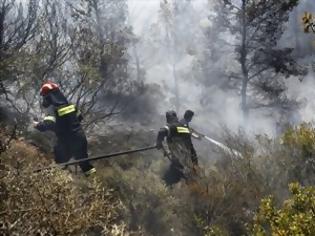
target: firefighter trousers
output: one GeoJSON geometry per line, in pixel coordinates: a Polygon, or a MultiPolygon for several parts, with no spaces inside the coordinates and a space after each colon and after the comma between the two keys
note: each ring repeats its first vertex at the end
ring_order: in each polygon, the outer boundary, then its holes
{"type": "MultiPolygon", "coordinates": [[[[77,160],[88,158],[87,147],[87,140],[85,135],[83,131],[79,131],[75,133],[74,133],[70,136],[59,138],[56,145],[55,144],[54,151],[55,159],[56,163],[63,163],[67,162],[73,157],[77,160]]],[[[89,162],[90,161],[83,161],[85,162],[80,162],[79,165],[81,169],[84,173],[89,171],[94,168],[93,167],[89,162]]]]}

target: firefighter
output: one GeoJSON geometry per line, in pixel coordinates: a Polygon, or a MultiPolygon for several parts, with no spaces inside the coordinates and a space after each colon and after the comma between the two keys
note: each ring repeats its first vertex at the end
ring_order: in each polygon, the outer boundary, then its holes
{"type": "Polygon", "coordinates": [[[191,137],[193,137],[195,139],[201,140],[202,138],[202,136],[200,134],[190,127],[189,123],[191,122],[194,115],[194,112],[190,110],[186,110],[184,114],[183,120],[182,118],[180,121],[181,124],[189,129],[191,133],[191,137]]]}
{"type": "MultiPolygon", "coordinates": [[[[68,102],[66,98],[60,90],[58,85],[49,81],[41,85],[40,94],[42,97],[42,106],[48,110],[47,114],[42,122],[35,122],[35,128],[42,132],[50,130],[56,133],[57,139],[57,143],[54,148],[55,159],[56,163],[64,163],[69,161],[72,156],[77,160],[88,158],[87,147],[87,140],[84,132],[81,126],[80,121],[82,120],[82,116],[78,112],[76,107],[68,102]]],[[[88,176],[96,172],[95,168],[87,161],[85,161],[78,164],[86,176],[88,176]]]]}
{"type": "Polygon", "coordinates": [[[180,124],[181,122],[185,127],[189,128],[189,123],[191,122],[194,115],[194,112],[190,110],[186,110],[184,114],[184,115],[183,119],[180,120],[180,124]]]}
{"type": "Polygon", "coordinates": [[[161,128],[158,134],[156,143],[157,149],[164,149],[164,154],[168,156],[171,162],[170,169],[165,173],[164,179],[169,186],[178,182],[182,179],[188,179],[189,177],[195,170],[198,165],[198,159],[194,148],[191,139],[191,135],[189,129],[181,124],[178,120],[177,116],[175,111],[167,111],[166,114],[166,119],[167,123],[165,127],[161,128]],[[166,137],[169,153],[167,153],[163,145],[163,142],[166,137]]]}

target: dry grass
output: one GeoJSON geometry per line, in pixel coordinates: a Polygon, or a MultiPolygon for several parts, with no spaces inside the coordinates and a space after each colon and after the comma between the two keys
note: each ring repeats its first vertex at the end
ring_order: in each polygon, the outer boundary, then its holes
{"type": "MultiPolygon", "coordinates": [[[[236,158],[223,152],[217,154],[221,157],[211,165],[201,158],[198,176],[190,183],[182,182],[170,188],[166,187],[161,178],[169,163],[160,153],[154,152],[121,157],[110,161],[98,162],[99,173],[96,179],[87,179],[73,176],[66,171],[57,170],[30,175],[31,170],[40,165],[51,163],[50,159],[23,141],[13,141],[9,149],[1,155],[1,192],[0,219],[2,220],[1,233],[5,235],[33,235],[39,232],[48,235],[93,235],[92,231],[98,235],[161,235],[165,236],[182,235],[248,235],[250,226],[254,223],[254,217],[262,198],[272,194],[278,203],[288,196],[287,184],[295,180],[305,185],[314,185],[314,156],[315,130],[310,126],[304,125],[288,130],[280,139],[273,139],[264,135],[250,138],[243,133],[233,134],[226,132],[225,139],[229,147],[237,149],[244,158],[236,158]]],[[[121,141],[117,138],[115,144],[118,148],[121,141]]],[[[122,142],[129,148],[132,144],[122,142]]]]}
{"type": "Polygon", "coordinates": [[[1,153],[1,194],[0,217],[1,226],[0,231],[0,235],[82,235],[94,232],[104,235],[127,235],[125,225],[119,221],[119,211],[123,206],[111,189],[107,189],[101,181],[96,178],[91,179],[81,178],[59,169],[37,173],[31,173],[39,163],[48,165],[50,161],[44,158],[42,154],[35,148],[21,141],[16,140],[12,142],[10,146],[5,152],[1,153]]]}

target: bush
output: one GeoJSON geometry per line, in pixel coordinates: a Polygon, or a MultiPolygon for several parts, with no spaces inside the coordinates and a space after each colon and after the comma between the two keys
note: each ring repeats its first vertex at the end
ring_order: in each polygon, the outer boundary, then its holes
{"type": "Polygon", "coordinates": [[[283,235],[289,236],[290,235],[303,235],[308,236],[315,235],[315,187],[303,187],[297,183],[293,183],[288,186],[292,195],[288,200],[284,201],[282,208],[279,209],[275,206],[274,199],[270,196],[266,198],[262,199],[258,214],[255,216],[252,234],[257,236],[272,235],[278,236],[283,235]]]}
{"type": "Polygon", "coordinates": [[[288,196],[287,186],[291,182],[298,181],[299,183],[311,185],[315,184],[314,174],[315,170],[313,163],[314,157],[315,129],[309,124],[302,124],[302,125],[290,128],[278,139],[271,138],[266,135],[260,135],[251,139],[244,133],[232,134],[226,131],[225,136],[226,142],[228,146],[237,150],[242,154],[243,158],[238,158],[228,153],[221,152],[221,159],[218,159],[213,170],[207,172],[202,181],[206,186],[208,192],[202,200],[199,195],[195,196],[200,199],[194,212],[205,235],[242,235],[247,234],[247,225],[251,224],[253,216],[259,205],[260,199],[269,194],[273,194],[275,202],[280,202],[288,196]]]}
{"type": "Polygon", "coordinates": [[[278,199],[289,196],[288,195],[287,187],[289,183],[296,181],[305,185],[314,185],[315,183],[315,138],[315,129],[309,124],[304,123],[299,126],[289,128],[282,134],[280,138],[272,139],[266,136],[257,136],[257,148],[255,160],[255,164],[263,177],[263,181],[278,199]]]}
{"type": "MultiPolygon", "coordinates": [[[[1,175],[1,213],[3,234],[25,234],[25,232],[75,235],[102,231],[110,235],[163,235],[167,236],[178,235],[204,235],[208,236],[243,235],[253,234],[258,235],[283,235],[301,231],[306,235],[311,235],[312,231],[314,190],[297,184],[290,188],[293,197],[288,200],[280,210],[276,208],[277,204],[288,198],[289,194],[287,187],[289,182],[300,182],[303,186],[315,184],[313,163],[314,155],[315,130],[309,123],[288,129],[280,138],[271,138],[266,135],[249,136],[242,132],[234,134],[226,132],[225,137],[227,145],[242,153],[243,159],[228,152],[218,152],[219,157],[214,164],[200,158],[200,169],[197,176],[187,182],[183,181],[171,187],[166,187],[162,179],[163,172],[169,164],[168,160],[160,153],[154,151],[130,155],[95,163],[99,170],[96,180],[74,177],[65,171],[57,170],[27,175],[38,164],[47,165],[52,162],[36,149],[21,141],[14,141],[9,149],[4,152],[1,157],[3,171],[1,175]],[[290,221],[298,225],[291,229],[290,221]],[[270,194],[273,198],[265,198],[270,194]]],[[[134,138],[115,132],[112,137],[100,138],[90,146],[96,152],[104,152],[104,143],[109,143],[107,152],[129,149],[151,143],[152,133],[145,131],[140,131],[134,134],[134,138]]]]}
{"type": "Polygon", "coordinates": [[[118,220],[118,212],[122,207],[121,203],[112,191],[102,184],[97,178],[89,179],[74,177],[66,171],[58,169],[36,173],[32,173],[35,167],[40,163],[48,165],[50,161],[44,159],[42,154],[35,149],[20,141],[14,141],[8,150],[1,155],[1,179],[0,230],[0,235],[75,235],[96,232],[102,233],[105,235],[122,235],[124,231],[124,224],[118,220]]]}

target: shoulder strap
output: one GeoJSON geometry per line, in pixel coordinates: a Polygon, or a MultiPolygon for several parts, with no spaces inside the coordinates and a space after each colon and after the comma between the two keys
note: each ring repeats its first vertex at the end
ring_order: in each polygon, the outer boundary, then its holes
{"type": "Polygon", "coordinates": [[[167,135],[169,138],[170,134],[170,129],[169,125],[165,125],[164,127],[167,131],[167,135]]]}

